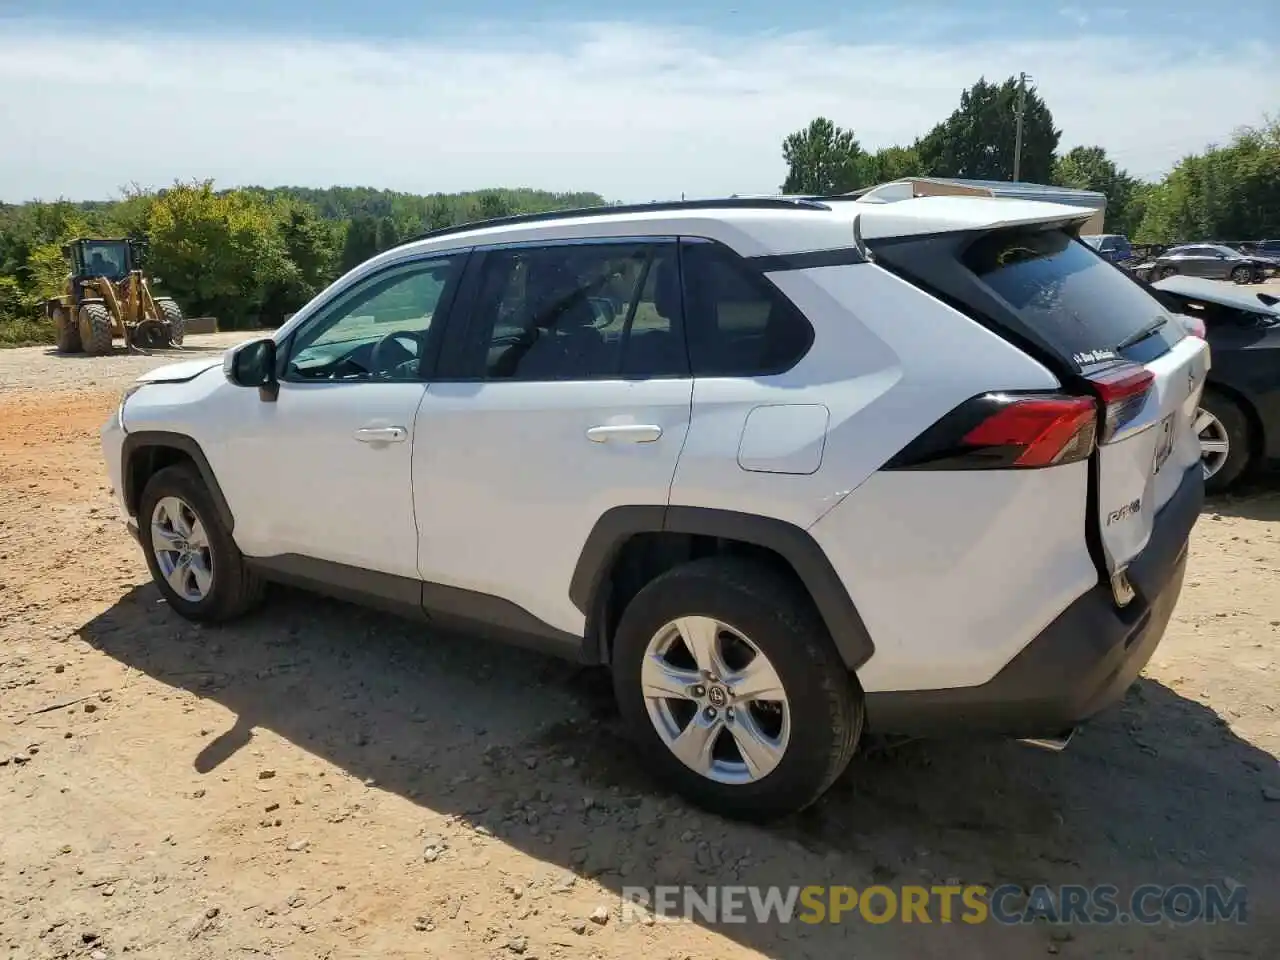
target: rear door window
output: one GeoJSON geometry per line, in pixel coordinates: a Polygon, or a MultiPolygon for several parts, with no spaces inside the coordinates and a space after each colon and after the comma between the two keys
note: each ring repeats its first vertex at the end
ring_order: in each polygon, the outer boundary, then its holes
{"type": "Polygon", "coordinates": [[[995,231],[976,240],[962,255],[963,264],[1050,347],[1081,367],[1119,357],[1143,363],[1164,353],[1184,335],[1179,324],[1172,322],[1158,302],[1119,269],[1093,255],[1064,230],[1011,229],[995,231]],[[1136,339],[1150,328],[1151,335],[1136,339]]]}

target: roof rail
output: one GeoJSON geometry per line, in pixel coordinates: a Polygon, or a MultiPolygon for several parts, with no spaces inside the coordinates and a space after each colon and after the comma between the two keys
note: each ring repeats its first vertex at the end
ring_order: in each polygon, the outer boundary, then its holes
{"type": "Polygon", "coordinates": [[[789,209],[830,210],[830,207],[816,199],[805,197],[733,197],[720,199],[689,200],[574,208],[536,213],[514,215],[470,222],[434,230],[403,240],[399,245],[485,228],[533,223],[555,220],[635,213],[715,209],[789,209]]]}

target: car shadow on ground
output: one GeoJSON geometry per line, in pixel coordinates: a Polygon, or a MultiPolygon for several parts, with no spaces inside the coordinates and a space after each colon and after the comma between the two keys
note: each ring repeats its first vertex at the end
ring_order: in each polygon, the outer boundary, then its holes
{"type": "Polygon", "coordinates": [[[1280,521],[1280,472],[1253,480],[1233,492],[1207,498],[1203,513],[1211,516],[1216,515],[1270,522],[1280,521]]]}
{"type": "MultiPolygon", "coordinates": [[[[1063,936],[1035,927],[1041,952],[1073,937],[1082,957],[1124,952],[1166,957],[1186,941],[1254,956],[1278,929],[1257,908],[1280,901],[1280,824],[1263,791],[1280,791],[1280,767],[1273,756],[1241,740],[1213,710],[1151,680],[1138,681],[1119,705],[1084,729],[1066,752],[1054,755],[1013,743],[910,744],[860,757],[824,799],[798,817],[764,828],[733,824],[693,810],[651,783],[638,768],[620,728],[606,676],[486,641],[427,636],[427,628],[335,602],[278,589],[265,610],[231,627],[198,629],[179,620],[148,584],[134,589],[79,631],[83,640],[129,667],[223,705],[238,719],[180,761],[209,774],[249,742],[254,728],[268,729],[354,775],[436,812],[451,813],[550,865],[599,880],[609,891],[673,884],[988,884],[1207,883],[1229,878],[1248,887],[1254,917],[1247,926],[1086,930],[1063,936]]],[[[721,934],[781,960],[842,955],[859,946],[881,957],[947,956],[948,938],[980,936],[1019,949],[1028,945],[991,926],[816,925],[718,924],[721,934]]]]}

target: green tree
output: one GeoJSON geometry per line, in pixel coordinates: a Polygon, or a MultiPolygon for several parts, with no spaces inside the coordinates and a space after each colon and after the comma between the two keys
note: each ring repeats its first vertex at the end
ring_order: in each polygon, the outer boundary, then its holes
{"type": "Polygon", "coordinates": [[[862,162],[866,155],[857,141],[853,129],[843,130],[826,117],[817,117],[804,129],[788,135],[783,142],[782,153],[789,171],[781,190],[788,194],[832,195],[856,189],[864,184],[862,162]]]}
{"type": "MultiPolygon", "coordinates": [[[[962,93],[959,108],[917,142],[916,149],[925,171],[931,176],[997,180],[1012,180],[1016,130],[1016,109],[1019,81],[1011,77],[1000,84],[989,83],[984,78],[962,93]]],[[[1055,152],[1060,139],[1060,131],[1054,127],[1051,111],[1033,87],[1026,94],[1020,180],[1047,184],[1052,178],[1055,152]]]]}
{"type": "Polygon", "coordinates": [[[427,205],[424,220],[424,226],[427,231],[442,229],[452,226],[456,222],[453,209],[447,199],[438,195],[430,199],[427,205]]]}
{"type": "Polygon", "coordinates": [[[378,252],[387,250],[401,243],[401,232],[395,220],[389,215],[379,219],[375,230],[375,245],[378,252]]]}
{"type": "Polygon", "coordinates": [[[1142,218],[1144,196],[1141,183],[1115,164],[1100,146],[1077,146],[1055,160],[1053,182],[1059,185],[1103,193],[1107,200],[1106,227],[1111,232],[1129,235],[1135,234],[1142,218]]]}
{"type": "Polygon", "coordinates": [[[252,325],[259,320],[267,292],[288,279],[292,267],[270,206],[262,196],[245,191],[214,193],[211,181],[175,185],[159,193],[151,206],[148,221],[152,270],[164,279],[165,288],[180,302],[189,315],[214,314],[224,327],[252,325]]]}
{"type": "Polygon", "coordinates": [[[334,279],[338,253],[334,228],[320,218],[313,208],[295,201],[287,204],[280,211],[281,233],[287,255],[297,269],[300,286],[299,293],[305,301],[334,279]]]}
{"type": "Polygon", "coordinates": [[[378,251],[377,221],[368,215],[361,214],[354,216],[347,226],[340,261],[340,269],[343,274],[375,255],[378,251]]]}
{"type": "Polygon", "coordinates": [[[1280,235],[1280,121],[1271,121],[1259,128],[1239,129],[1227,146],[1212,146],[1201,154],[1187,156],[1179,162],[1159,186],[1149,191],[1138,235],[1141,241],[1166,243],[1207,238],[1226,239],[1266,238],[1280,235]]]}
{"type": "Polygon", "coordinates": [[[862,166],[864,183],[870,185],[888,182],[909,177],[924,176],[924,167],[914,147],[888,146],[866,156],[862,166]]]}
{"type": "Polygon", "coordinates": [[[476,207],[479,219],[486,220],[510,216],[514,211],[514,206],[502,192],[497,190],[486,190],[478,195],[476,207]]]}
{"type": "Polygon", "coordinates": [[[62,253],[62,243],[49,243],[36,246],[30,251],[27,262],[29,300],[33,305],[64,293],[70,271],[66,256],[62,253]]]}
{"type": "Polygon", "coordinates": [[[283,271],[268,287],[264,294],[262,311],[263,321],[269,325],[277,325],[313,297],[333,279],[338,254],[333,226],[320,218],[314,207],[295,200],[277,201],[274,212],[286,258],[283,271]]]}

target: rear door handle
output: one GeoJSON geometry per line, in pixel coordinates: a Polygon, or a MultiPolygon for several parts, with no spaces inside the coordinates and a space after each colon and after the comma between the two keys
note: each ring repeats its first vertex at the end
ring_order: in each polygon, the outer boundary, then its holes
{"type": "Polygon", "coordinates": [[[586,433],[587,438],[594,442],[601,443],[613,441],[619,442],[642,443],[654,442],[662,436],[662,428],[657,425],[630,424],[620,425],[602,425],[589,428],[586,433]]]}
{"type": "Polygon", "coordinates": [[[393,443],[402,442],[407,438],[408,432],[406,428],[399,426],[391,426],[387,427],[368,427],[357,429],[354,435],[357,440],[367,443],[393,443]]]}

